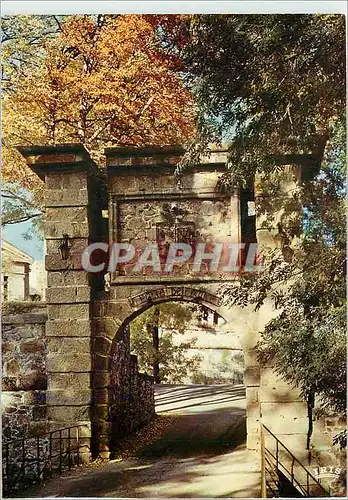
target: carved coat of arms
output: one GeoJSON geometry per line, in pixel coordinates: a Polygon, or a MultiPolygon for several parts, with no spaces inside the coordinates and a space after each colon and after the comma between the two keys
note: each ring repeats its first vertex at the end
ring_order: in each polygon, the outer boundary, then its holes
{"type": "Polygon", "coordinates": [[[179,207],[174,201],[173,203],[163,203],[161,215],[163,220],[155,224],[156,230],[156,241],[158,245],[160,257],[161,261],[165,262],[170,243],[184,243],[190,245],[192,249],[192,253],[194,253],[196,242],[196,231],[194,222],[186,221],[185,218],[187,215],[187,210],[179,207]]]}

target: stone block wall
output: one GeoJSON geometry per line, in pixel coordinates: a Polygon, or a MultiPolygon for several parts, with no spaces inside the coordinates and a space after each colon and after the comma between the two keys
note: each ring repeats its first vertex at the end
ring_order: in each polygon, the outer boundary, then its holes
{"type": "Polygon", "coordinates": [[[2,387],[2,428],[4,442],[24,436],[38,435],[46,432],[46,394],[47,384],[46,361],[47,348],[45,332],[45,326],[47,315],[43,308],[40,312],[25,313],[6,316],[2,317],[2,364],[3,368],[2,387]]]}
{"type": "MultiPolygon", "coordinates": [[[[284,163],[282,178],[279,177],[279,184],[276,190],[266,178],[259,176],[255,181],[256,227],[258,245],[260,249],[280,250],[285,260],[290,259],[301,231],[302,209],[299,199],[296,194],[300,189],[301,167],[284,163]]],[[[255,420],[250,422],[250,427],[258,427],[261,420],[299,460],[306,464],[308,457],[308,451],[306,447],[308,424],[307,405],[301,398],[299,392],[278,376],[273,369],[274,362],[260,366],[255,356],[254,371],[259,387],[257,396],[259,403],[259,415],[255,415],[255,420]]],[[[267,324],[277,314],[271,302],[266,299],[258,314],[257,332],[262,332],[267,324]]]]}
{"type": "Polygon", "coordinates": [[[311,440],[313,462],[319,467],[332,466],[346,468],[346,450],[340,450],[339,444],[335,445],[333,443],[334,437],[343,431],[346,427],[346,418],[335,416],[330,417],[321,417],[314,421],[313,426],[313,432],[311,440]]]}
{"type": "Polygon", "coordinates": [[[46,296],[48,317],[46,328],[48,354],[46,362],[47,376],[47,418],[50,428],[59,428],[77,425],[85,425],[90,439],[92,416],[92,401],[91,380],[96,361],[93,355],[93,332],[91,309],[94,297],[102,285],[103,275],[90,275],[84,271],[81,260],[82,253],[91,242],[105,239],[105,225],[102,216],[104,205],[102,184],[97,168],[83,147],[77,144],[53,147],[21,148],[21,152],[26,158],[31,167],[45,182],[45,203],[46,213],[45,228],[46,250],[45,264],[48,275],[46,296]],[[64,258],[60,251],[64,235],[67,235],[70,247],[69,255],[64,258]]]}

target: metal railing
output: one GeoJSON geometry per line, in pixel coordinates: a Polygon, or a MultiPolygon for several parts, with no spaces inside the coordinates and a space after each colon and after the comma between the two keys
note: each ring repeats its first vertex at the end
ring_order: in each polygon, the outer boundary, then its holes
{"type": "Polygon", "coordinates": [[[261,424],[261,494],[262,498],[287,497],[330,497],[329,493],[301,462],[291,452],[264,424],[261,424]]]}
{"type": "Polygon", "coordinates": [[[4,496],[9,496],[17,491],[39,482],[54,473],[61,473],[65,470],[69,470],[74,466],[79,466],[82,462],[82,458],[87,461],[90,453],[89,438],[84,438],[82,429],[88,429],[87,425],[75,425],[77,426],[68,427],[51,431],[39,436],[31,437],[26,437],[2,443],[2,464],[3,492],[4,496]]]}

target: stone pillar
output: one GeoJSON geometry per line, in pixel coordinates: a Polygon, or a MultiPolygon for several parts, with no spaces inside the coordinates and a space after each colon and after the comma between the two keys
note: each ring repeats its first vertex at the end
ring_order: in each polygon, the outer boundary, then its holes
{"type": "Polygon", "coordinates": [[[89,243],[103,236],[97,232],[102,227],[101,204],[97,197],[95,167],[84,147],[80,145],[59,145],[19,149],[25,157],[31,169],[45,181],[45,223],[47,288],[46,295],[48,318],[46,325],[46,332],[48,353],[46,363],[48,376],[47,409],[48,420],[51,429],[61,428],[82,424],[81,433],[90,445],[91,429],[91,409],[92,401],[91,382],[93,357],[91,352],[92,338],[91,304],[101,280],[90,275],[82,268],[81,259],[82,253],[89,243]],[[59,249],[64,235],[69,235],[70,256],[64,260],[59,249]]]}
{"type": "Polygon", "coordinates": [[[245,335],[243,344],[245,365],[244,382],[246,389],[246,409],[247,445],[247,449],[256,450],[259,448],[260,440],[260,420],[261,416],[260,395],[260,368],[255,351],[255,346],[261,336],[256,328],[250,328],[248,332],[245,335]]]}
{"type": "MultiPolygon", "coordinates": [[[[257,209],[256,225],[258,245],[266,249],[281,249],[285,260],[291,257],[292,249],[301,231],[302,207],[296,195],[301,177],[301,167],[285,165],[278,188],[259,178],[255,184],[255,197],[257,209]]],[[[299,391],[290,387],[285,381],[276,375],[272,362],[266,366],[260,366],[260,381],[259,396],[261,421],[301,460],[305,461],[307,457],[306,446],[306,437],[308,428],[307,407],[305,402],[300,398],[299,391]]],[[[265,326],[275,314],[272,304],[266,302],[258,313],[258,329],[261,333],[265,326]]]]}

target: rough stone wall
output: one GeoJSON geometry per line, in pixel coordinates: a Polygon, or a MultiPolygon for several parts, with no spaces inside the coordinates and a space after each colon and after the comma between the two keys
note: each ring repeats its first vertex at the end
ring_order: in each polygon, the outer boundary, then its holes
{"type": "Polygon", "coordinates": [[[20,437],[41,434],[46,431],[46,391],[47,385],[46,362],[47,347],[45,333],[45,325],[47,317],[45,312],[33,312],[6,316],[2,318],[2,364],[3,368],[2,387],[2,429],[4,441],[15,439],[20,437]]]}
{"type": "MultiPolygon", "coordinates": [[[[195,244],[203,243],[207,244],[228,243],[230,239],[231,227],[230,198],[218,199],[193,199],[176,201],[177,205],[184,213],[183,224],[192,224],[195,244]]],[[[164,200],[150,200],[123,201],[118,204],[119,218],[119,241],[133,244],[139,254],[149,242],[156,241],[156,225],[163,217],[163,209],[168,203],[164,200]]],[[[188,262],[180,266],[176,265],[170,273],[161,273],[165,275],[174,276],[185,274],[189,278],[191,272],[193,256],[188,262]]],[[[135,257],[130,263],[122,266],[122,275],[143,275],[143,269],[137,272],[133,269],[137,258],[135,257]]],[[[222,267],[228,263],[228,255],[221,258],[220,266],[215,274],[207,271],[203,262],[201,272],[193,274],[207,274],[211,277],[218,275],[222,267]]],[[[170,225],[162,221],[164,235],[170,225]]],[[[153,273],[153,268],[149,271],[153,273]]]]}
{"type": "Polygon", "coordinates": [[[139,373],[138,368],[137,357],[130,354],[129,332],[127,328],[123,337],[113,345],[113,353],[110,362],[110,419],[112,423],[111,430],[111,437],[113,452],[117,447],[119,440],[135,431],[150,421],[155,415],[153,378],[145,374],[139,373]]]}

